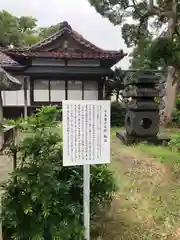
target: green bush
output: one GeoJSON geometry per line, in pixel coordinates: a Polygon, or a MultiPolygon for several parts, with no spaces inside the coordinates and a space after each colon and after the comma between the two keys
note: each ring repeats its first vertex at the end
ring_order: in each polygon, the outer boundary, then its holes
{"type": "Polygon", "coordinates": [[[174,151],[180,153],[180,134],[178,133],[172,137],[171,138],[171,139],[168,145],[172,151],[174,151]]]}
{"type": "MultiPolygon", "coordinates": [[[[26,122],[33,131],[23,139],[18,147],[18,168],[12,173],[10,178],[3,188],[5,192],[2,199],[2,218],[5,228],[11,230],[15,239],[22,240],[26,240],[30,239],[35,240],[45,239],[48,234],[52,239],[67,240],[79,240],[84,239],[83,234],[83,171],[82,166],[70,167],[62,167],[63,144],[60,132],[60,128],[56,125],[54,109],[48,108],[50,117],[44,116],[48,124],[48,128],[43,122],[42,118],[44,109],[39,112],[38,116],[41,115],[41,122],[36,114],[26,122]]],[[[116,185],[112,174],[107,165],[95,165],[91,167],[91,215],[92,221],[99,208],[109,207],[116,189],[116,185]]]]}
{"type": "Polygon", "coordinates": [[[172,123],[177,126],[180,126],[180,110],[176,109],[174,109],[172,115],[172,123]]]}
{"type": "Polygon", "coordinates": [[[112,102],[111,105],[111,126],[122,126],[124,125],[125,115],[126,110],[125,109],[122,105],[121,103],[117,102],[112,102]]]}
{"type": "Polygon", "coordinates": [[[176,106],[174,110],[173,109],[172,118],[172,123],[177,126],[180,126],[180,100],[179,96],[176,100],[176,106]]]}
{"type": "Polygon", "coordinates": [[[176,101],[176,109],[180,111],[180,98],[178,97],[176,101]]]}

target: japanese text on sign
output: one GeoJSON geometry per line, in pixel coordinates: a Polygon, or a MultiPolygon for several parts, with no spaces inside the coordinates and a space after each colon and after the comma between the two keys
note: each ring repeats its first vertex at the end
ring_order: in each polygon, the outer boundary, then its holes
{"type": "Polygon", "coordinates": [[[63,102],[63,166],[68,166],[90,164],[102,164],[110,162],[110,101],[73,101],[67,100],[63,102]]]}

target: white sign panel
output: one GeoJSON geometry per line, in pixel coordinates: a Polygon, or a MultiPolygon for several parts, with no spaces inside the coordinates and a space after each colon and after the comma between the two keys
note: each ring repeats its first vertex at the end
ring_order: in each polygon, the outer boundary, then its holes
{"type": "Polygon", "coordinates": [[[110,101],[86,101],[65,100],[63,103],[63,166],[69,166],[91,164],[105,164],[110,162],[110,101]]]}

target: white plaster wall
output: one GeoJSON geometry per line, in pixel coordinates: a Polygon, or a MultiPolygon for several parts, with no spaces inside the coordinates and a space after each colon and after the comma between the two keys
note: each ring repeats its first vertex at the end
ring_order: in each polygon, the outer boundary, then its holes
{"type": "MultiPolygon", "coordinates": [[[[6,106],[24,106],[24,77],[22,76],[13,76],[15,77],[22,83],[22,87],[21,90],[17,91],[3,91],[2,93],[3,101],[3,105],[6,106]]],[[[28,80],[27,87],[27,103],[29,107],[30,105],[30,85],[28,80]]]]}
{"type": "Polygon", "coordinates": [[[68,81],[68,100],[82,100],[82,81],[68,81]]]}
{"type": "Polygon", "coordinates": [[[51,86],[51,102],[60,102],[64,100],[65,100],[65,81],[53,80],[55,81],[52,81],[50,82],[51,86]]]}
{"type": "Polygon", "coordinates": [[[34,80],[34,101],[37,102],[48,102],[49,100],[49,81],[45,80],[36,79],[38,80],[34,80]]]}
{"type": "MultiPolygon", "coordinates": [[[[48,102],[50,101],[49,96],[49,80],[44,80],[36,79],[38,80],[34,80],[34,101],[37,102],[48,102]]],[[[51,81],[50,82],[50,88],[51,102],[60,102],[63,100],[65,100],[65,81],[53,80],[51,81]]]]}
{"type": "Polygon", "coordinates": [[[84,100],[98,100],[98,83],[95,81],[84,81],[84,100]]]}
{"type": "MultiPolygon", "coordinates": [[[[49,85],[48,80],[42,80],[38,79],[34,81],[34,101],[37,102],[45,102],[49,101],[49,85]]],[[[2,97],[3,95],[3,102],[5,106],[23,106],[24,104],[24,94],[23,85],[22,86],[22,90],[19,91],[3,92],[2,97]]],[[[65,99],[65,81],[61,81],[55,80],[57,81],[51,81],[51,101],[54,102],[60,102],[65,99]]],[[[82,100],[82,82],[80,81],[69,81],[68,84],[68,100],[82,100]]],[[[98,83],[95,81],[84,81],[84,100],[98,100],[98,83]]],[[[30,104],[30,90],[29,81],[28,83],[28,89],[27,93],[28,97],[28,107],[30,104]]],[[[23,77],[19,76],[21,77],[17,77],[22,83],[23,84],[23,77]]]]}
{"type": "MultiPolygon", "coordinates": [[[[49,89],[49,84],[47,80],[37,80],[35,81],[34,82],[34,101],[37,102],[45,102],[49,101],[49,92],[48,87],[49,89]]],[[[57,81],[52,81],[50,82],[51,86],[51,102],[60,102],[64,100],[65,100],[65,81],[61,81],[55,80],[57,81]]],[[[75,81],[71,80],[73,81],[68,81],[68,90],[67,94],[68,100],[82,100],[82,81],[75,81]]],[[[98,83],[95,81],[84,81],[84,100],[98,100],[98,83]]]]}

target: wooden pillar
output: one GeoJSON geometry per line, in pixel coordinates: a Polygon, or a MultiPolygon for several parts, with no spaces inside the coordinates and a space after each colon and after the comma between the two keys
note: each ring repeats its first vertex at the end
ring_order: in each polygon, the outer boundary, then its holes
{"type": "Polygon", "coordinates": [[[104,82],[101,80],[98,84],[98,100],[103,100],[103,92],[104,82]]]}
{"type": "Polygon", "coordinates": [[[27,101],[27,91],[28,81],[28,77],[24,77],[24,117],[26,120],[28,115],[27,108],[27,104],[28,106],[27,101]]]}

